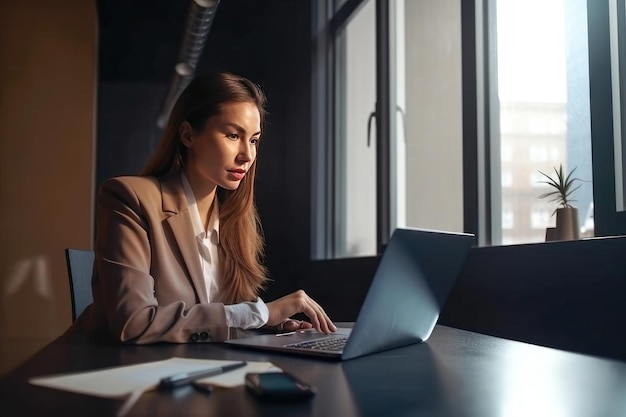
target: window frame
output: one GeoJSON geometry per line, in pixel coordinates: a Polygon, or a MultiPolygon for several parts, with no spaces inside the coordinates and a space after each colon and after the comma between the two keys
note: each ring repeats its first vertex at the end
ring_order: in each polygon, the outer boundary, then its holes
{"type": "Polygon", "coordinates": [[[611,69],[611,58],[609,4],[609,0],[595,0],[587,2],[589,49],[590,102],[591,116],[592,160],[594,199],[594,220],[595,236],[626,235],[626,211],[617,211],[615,155],[614,139],[615,135],[613,122],[614,118],[613,99],[613,75],[611,69]]]}
{"type": "Polygon", "coordinates": [[[341,71],[337,71],[337,50],[342,47],[336,43],[339,34],[367,1],[376,1],[376,105],[375,109],[376,125],[376,205],[377,254],[381,254],[390,236],[390,194],[389,127],[390,123],[389,84],[389,0],[346,0],[336,12],[333,0],[322,0],[312,4],[313,12],[313,88],[312,97],[313,101],[312,192],[311,255],[312,259],[332,259],[337,257],[340,248],[337,247],[336,236],[339,229],[338,224],[341,220],[336,193],[337,176],[342,175],[337,168],[337,161],[341,154],[341,144],[335,140],[342,123],[338,120],[337,91],[336,87],[341,71]]]}

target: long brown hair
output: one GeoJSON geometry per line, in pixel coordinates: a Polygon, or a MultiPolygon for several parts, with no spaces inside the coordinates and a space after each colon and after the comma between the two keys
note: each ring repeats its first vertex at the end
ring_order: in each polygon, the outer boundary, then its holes
{"type": "MultiPolygon", "coordinates": [[[[259,218],[254,201],[254,187],[256,172],[256,160],[236,190],[218,189],[220,223],[219,264],[221,277],[220,286],[221,301],[227,304],[256,300],[259,291],[266,283],[266,270],[262,263],[264,245],[259,218]]],[[[195,78],[182,92],[172,110],[161,141],[141,174],[164,178],[179,174],[186,161],[187,148],[181,143],[179,129],[182,123],[187,121],[195,131],[202,131],[210,117],[220,114],[224,105],[230,102],[250,102],[256,104],[260,114],[262,132],[264,131],[266,114],[265,108],[266,98],[259,86],[243,77],[226,72],[209,72],[195,78]]]]}

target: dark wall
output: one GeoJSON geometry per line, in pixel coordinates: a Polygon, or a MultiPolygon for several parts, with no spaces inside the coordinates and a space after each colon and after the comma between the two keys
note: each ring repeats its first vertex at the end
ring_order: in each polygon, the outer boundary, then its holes
{"type": "Polygon", "coordinates": [[[355,321],[381,258],[379,255],[370,257],[322,260],[303,263],[300,267],[302,268],[298,282],[325,310],[333,320],[350,322],[355,321]]]}
{"type": "Polygon", "coordinates": [[[626,237],[616,237],[534,244],[475,248],[471,250],[466,263],[440,317],[440,323],[477,332],[560,349],[626,360],[626,302],[626,237]]]}
{"type": "MultiPolygon", "coordinates": [[[[269,120],[258,157],[257,202],[265,233],[267,246],[267,262],[273,281],[265,298],[272,298],[297,288],[297,278],[293,272],[302,270],[299,265],[308,260],[310,244],[309,220],[311,127],[310,122],[311,90],[310,57],[310,1],[270,0],[227,0],[220,3],[197,73],[214,68],[225,69],[248,77],[262,86],[268,97],[269,120]]],[[[98,89],[97,185],[110,176],[139,173],[161,136],[155,121],[172,75],[189,2],[177,0],[163,2],[145,1],[102,0],[98,2],[100,29],[100,77],[98,89]]]]}

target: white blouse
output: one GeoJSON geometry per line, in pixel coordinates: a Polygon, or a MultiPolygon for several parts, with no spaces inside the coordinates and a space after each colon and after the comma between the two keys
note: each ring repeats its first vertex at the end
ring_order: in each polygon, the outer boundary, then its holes
{"type": "MultiPolygon", "coordinates": [[[[219,211],[217,195],[214,200],[212,212],[209,220],[207,230],[203,227],[194,193],[184,173],[180,173],[191,217],[193,229],[196,236],[201,265],[204,277],[209,303],[218,302],[219,298],[219,272],[218,255],[219,233],[219,211]]],[[[258,328],[266,324],[269,318],[269,311],[262,299],[258,297],[256,302],[246,302],[230,305],[224,305],[228,327],[233,327],[247,329],[258,328]]]]}

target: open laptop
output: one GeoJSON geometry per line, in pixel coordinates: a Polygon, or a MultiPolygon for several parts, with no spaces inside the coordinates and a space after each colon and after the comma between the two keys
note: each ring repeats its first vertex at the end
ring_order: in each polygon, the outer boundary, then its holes
{"type": "Polygon", "coordinates": [[[328,335],[311,330],[298,331],[287,334],[265,334],[225,341],[227,344],[245,347],[327,357],[345,360],[394,348],[422,342],[429,338],[438,319],[441,310],[465,261],[467,254],[476,241],[474,235],[433,230],[404,228],[395,230],[383,254],[365,299],[352,329],[339,328],[336,333],[328,335]]]}

